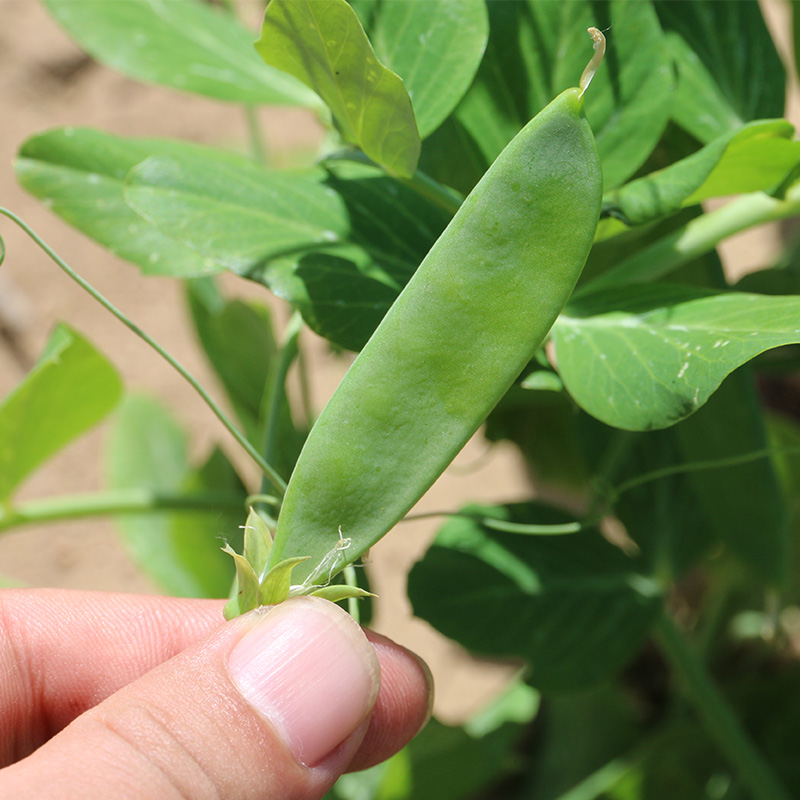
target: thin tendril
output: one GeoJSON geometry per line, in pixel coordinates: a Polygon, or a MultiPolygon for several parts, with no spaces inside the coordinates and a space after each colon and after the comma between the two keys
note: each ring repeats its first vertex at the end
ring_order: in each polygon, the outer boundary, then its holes
{"type": "Polygon", "coordinates": [[[624,482],[618,486],[609,488],[594,505],[598,510],[582,520],[550,525],[517,523],[484,516],[480,514],[458,511],[435,511],[409,515],[400,522],[409,522],[438,517],[454,517],[473,520],[485,527],[505,532],[532,535],[564,535],[577,533],[595,526],[608,514],[621,495],[644,484],[681,474],[738,466],[775,455],[793,455],[800,456],[800,446],[780,446],[765,448],[721,459],[684,463],[651,471],[624,482]]]}
{"type": "Polygon", "coordinates": [[[68,276],[170,364],[193,388],[224,426],[258,466],[272,485],[281,495],[285,492],[286,484],[274,469],[264,459],[221,409],[196,379],[173,357],[160,345],[126,316],[84,279],[80,276],[22,220],[6,208],[0,207],[0,212],[20,227],[68,276]]]}

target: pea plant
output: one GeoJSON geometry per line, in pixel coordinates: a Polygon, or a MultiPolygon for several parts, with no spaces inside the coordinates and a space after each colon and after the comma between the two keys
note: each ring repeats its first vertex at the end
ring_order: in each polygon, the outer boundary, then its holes
{"type": "Polygon", "coordinates": [[[407,576],[414,613],[477,656],[519,663],[518,675],[502,696],[460,728],[433,721],[407,749],[376,769],[343,777],[330,793],[336,799],[535,797],[539,800],[786,799],[799,795],[800,677],[800,427],[795,380],[800,360],[800,251],[793,241],[734,281],[724,269],[716,247],[741,230],[800,217],[800,143],[783,115],[787,74],[756,2],[591,0],[270,0],[257,34],[240,22],[234,0],[212,5],[196,0],[42,0],[55,20],[94,58],[134,78],[244,106],[252,122],[251,155],[173,140],[133,139],[75,126],[34,135],[21,145],[15,171],[21,184],[60,217],[148,274],[183,280],[190,323],[226,394],[232,418],[170,354],[89,285],[11,209],[0,213],[33,237],[49,257],[187,378],[264,475],[259,486],[248,485],[219,448],[199,465],[187,463],[174,419],[153,400],[127,394],[110,362],[72,326],[59,324],[36,366],[0,406],[0,531],[51,520],[112,513],[135,559],[170,594],[228,598],[226,617],[307,593],[369,611],[368,570],[354,570],[371,546],[400,523],[474,434],[517,445],[542,496],[573,496],[569,509],[533,498],[447,509],[433,545],[407,576]],[[34,469],[111,413],[106,492],[19,502],[17,491],[34,469]],[[315,163],[291,171],[269,167],[253,109],[264,104],[310,108],[329,130],[315,163]],[[303,361],[300,334],[304,326],[357,358],[319,417],[290,403],[286,375],[303,361]],[[225,271],[261,285],[293,309],[282,331],[265,305],[227,298],[214,278],[225,271]]]}

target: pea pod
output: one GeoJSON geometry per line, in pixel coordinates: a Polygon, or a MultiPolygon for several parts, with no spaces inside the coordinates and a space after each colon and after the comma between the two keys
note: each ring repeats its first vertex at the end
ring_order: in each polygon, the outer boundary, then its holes
{"type": "Polygon", "coordinates": [[[279,517],[271,560],[303,555],[312,557],[296,568],[292,581],[302,578],[336,546],[341,532],[351,541],[337,568],[354,560],[377,541],[409,511],[471,437],[541,345],[573,289],[591,248],[601,208],[602,176],[595,142],[583,109],[583,93],[601,56],[599,33],[590,28],[598,49],[578,87],[563,91],[511,141],[464,202],[351,367],[314,426],[291,477],[279,517]]]}

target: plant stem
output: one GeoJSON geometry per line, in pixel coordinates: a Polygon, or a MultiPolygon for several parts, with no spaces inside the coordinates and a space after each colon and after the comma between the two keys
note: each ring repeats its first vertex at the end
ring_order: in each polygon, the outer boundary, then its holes
{"type": "Polygon", "coordinates": [[[754,744],[730,706],[711,678],[703,663],[666,613],[662,614],[657,626],[657,632],[662,651],[674,670],[681,678],[688,699],[705,723],[706,728],[733,770],[748,788],[756,800],[790,800],[790,796],[754,744]]]}
{"type": "Polygon", "coordinates": [[[153,513],[159,511],[244,511],[241,496],[225,493],[205,493],[201,495],[164,493],[145,489],[127,489],[63,496],[34,501],[0,510],[0,533],[25,525],[92,517],[113,514],[138,513],[153,513]]]}
{"type": "MultiPolygon", "coordinates": [[[[281,414],[286,401],[285,390],[286,378],[288,371],[298,354],[298,341],[299,333],[302,327],[302,319],[298,312],[293,312],[285,331],[277,365],[270,379],[268,409],[267,419],[265,424],[262,451],[265,461],[271,462],[278,444],[277,440],[281,414]]],[[[266,491],[266,486],[262,484],[262,492],[266,491]]]]}
{"type": "Polygon", "coordinates": [[[219,420],[259,467],[274,488],[281,494],[285,492],[286,484],[273,468],[261,456],[258,452],[227,416],[197,380],[173,357],[160,345],[135,324],[92,286],[82,278],[23,221],[12,212],[0,206],[0,213],[12,220],[74,281],[165,360],[189,383],[219,420]]]}
{"type": "Polygon", "coordinates": [[[723,240],[735,234],[755,226],[796,216],[800,211],[800,187],[789,191],[786,199],[777,199],[761,192],[744,195],[714,211],[702,215],[662,239],[621,261],[614,267],[588,283],[575,293],[575,297],[624,284],[650,282],[658,279],[691,260],[712,250],[723,240]]]}

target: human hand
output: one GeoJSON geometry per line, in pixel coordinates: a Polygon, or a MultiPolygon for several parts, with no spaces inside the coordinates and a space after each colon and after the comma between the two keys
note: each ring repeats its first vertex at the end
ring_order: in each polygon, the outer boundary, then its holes
{"type": "Polygon", "coordinates": [[[0,591],[0,767],[0,798],[149,800],[222,798],[319,799],[342,772],[367,768],[393,755],[416,734],[429,715],[431,684],[427,668],[413,654],[383,637],[360,629],[342,609],[317,598],[296,598],[270,609],[261,609],[222,624],[222,602],[105,593],[8,589],[0,591]]]}

